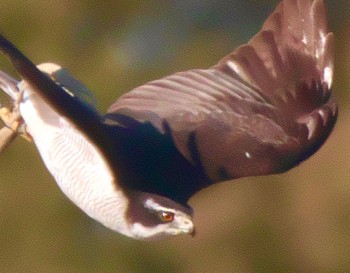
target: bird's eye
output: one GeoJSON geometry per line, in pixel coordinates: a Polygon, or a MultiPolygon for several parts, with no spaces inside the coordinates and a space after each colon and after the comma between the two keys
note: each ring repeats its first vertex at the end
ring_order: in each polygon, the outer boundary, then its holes
{"type": "Polygon", "coordinates": [[[174,213],[170,212],[163,211],[159,213],[159,216],[162,221],[166,223],[172,222],[174,219],[174,213]]]}

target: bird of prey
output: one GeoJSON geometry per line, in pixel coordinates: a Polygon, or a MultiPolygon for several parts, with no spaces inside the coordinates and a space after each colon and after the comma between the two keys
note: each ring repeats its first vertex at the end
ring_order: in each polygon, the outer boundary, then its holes
{"type": "MultiPolygon", "coordinates": [[[[130,237],[137,239],[160,238],[171,235],[194,233],[192,209],[187,203],[190,197],[200,190],[213,184],[242,177],[281,173],[293,168],[316,152],[330,135],[337,118],[337,104],[332,95],[333,63],[332,43],[333,35],[328,31],[324,4],[322,0],[283,0],[264,23],[261,30],[247,43],[239,47],[208,69],[195,69],[183,72],[179,72],[136,88],[122,96],[112,104],[105,115],[100,114],[95,108],[93,96],[86,87],[58,65],[47,63],[36,66],[5,38],[0,35],[0,50],[10,59],[21,78],[20,82],[1,71],[0,86],[14,100],[12,109],[2,108],[1,115],[8,128],[34,142],[47,168],[67,197],[87,214],[109,228],[130,237]]],[[[13,139],[12,133],[4,133],[4,138],[13,139]]]]}

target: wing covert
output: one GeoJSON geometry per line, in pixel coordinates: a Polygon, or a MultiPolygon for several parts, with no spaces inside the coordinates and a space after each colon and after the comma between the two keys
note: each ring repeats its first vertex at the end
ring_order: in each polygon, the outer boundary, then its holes
{"type": "Polygon", "coordinates": [[[286,171],[312,155],[324,142],[332,130],[337,116],[337,105],[331,94],[331,89],[333,72],[332,33],[328,33],[324,6],[322,0],[286,0],[281,2],[264,24],[261,31],[246,44],[240,47],[224,58],[216,65],[206,70],[199,69],[176,73],[137,88],[119,98],[108,110],[108,115],[122,115],[136,120],[142,123],[150,123],[162,134],[169,133],[174,144],[187,161],[194,165],[200,165],[208,178],[213,182],[254,175],[262,175],[286,171]]]}

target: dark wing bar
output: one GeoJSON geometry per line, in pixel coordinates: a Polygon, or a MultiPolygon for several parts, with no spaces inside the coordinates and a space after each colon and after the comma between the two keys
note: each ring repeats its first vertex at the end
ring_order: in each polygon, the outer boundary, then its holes
{"type": "Polygon", "coordinates": [[[47,75],[41,71],[21,52],[9,41],[4,36],[0,35],[0,51],[6,55],[14,66],[19,74],[32,90],[38,94],[49,105],[57,112],[68,120],[89,139],[96,144],[95,146],[108,158],[110,158],[109,162],[114,162],[113,144],[110,139],[106,130],[106,126],[101,121],[101,117],[95,109],[68,94],[64,89],[57,84],[47,75]]]}

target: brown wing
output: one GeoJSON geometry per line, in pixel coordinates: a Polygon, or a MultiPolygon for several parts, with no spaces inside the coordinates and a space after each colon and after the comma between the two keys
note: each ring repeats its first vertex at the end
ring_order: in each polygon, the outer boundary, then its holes
{"type": "Polygon", "coordinates": [[[110,115],[118,114],[130,117],[142,123],[151,123],[162,134],[170,134],[173,142],[180,153],[194,166],[199,165],[207,177],[213,182],[253,175],[262,175],[286,171],[312,155],[324,142],[332,130],[337,117],[337,104],[331,96],[333,65],[332,44],[333,36],[327,29],[325,9],[322,0],[286,0],[281,2],[264,24],[262,30],[249,41],[221,60],[218,64],[207,70],[192,70],[175,74],[139,87],[124,95],[107,110],[110,115]]]}

